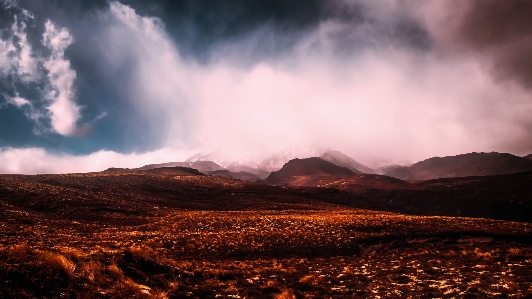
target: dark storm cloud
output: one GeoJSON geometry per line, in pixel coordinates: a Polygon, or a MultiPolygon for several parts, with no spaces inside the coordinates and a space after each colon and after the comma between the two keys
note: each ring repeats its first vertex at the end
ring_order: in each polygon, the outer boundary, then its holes
{"type": "MultiPolygon", "coordinates": [[[[264,26],[268,26],[281,35],[290,35],[315,28],[324,17],[325,2],[316,0],[308,0],[284,1],[280,0],[260,1],[231,0],[213,1],[204,0],[194,1],[186,0],[184,1],[154,1],[148,6],[142,1],[124,1],[123,3],[131,6],[142,15],[155,15],[163,20],[169,33],[175,38],[176,43],[183,54],[196,57],[204,61],[208,59],[211,53],[212,47],[220,43],[234,42],[264,26]]],[[[292,46],[297,42],[297,37],[289,40],[284,39],[274,44],[264,45],[263,49],[267,49],[270,54],[275,53],[292,46]]]]}
{"type": "Polygon", "coordinates": [[[253,49],[247,52],[249,57],[239,57],[255,63],[262,59],[287,55],[298,43],[303,38],[325,22],[330,21],[341,23],[344,29],[329,36],[337,52],[351,55],[362,48],[375,48],[381,46],[382,41],[398,46],[426,50],[431,46],[432,40],[429,34],[419,22],[407,15],[397,14],[389,23],[371,14],[368,4],[358,1],[342,1],[296,0],[292,1],[274,0],[249,1],[245,0],[231,0],[213,1],[205,0],[151,1],[149,6],[144,1],[126,0],[121,2],[129,5],[142,15],[159,17],[165,24],[168,31],[173,37],[182,55],[194,58],[206,63],[220,46],[231,44],[245,44],[253,49]],[[371,31],[364,34],[356,34],[362,26],[371,27],[371,31]]]}
{"type": "Polygon", "coordinates": [[[479,1],[469,1],[469,2],[453,34],[459,45],[467,50],[476,52],[486,56],[490,62],[494,77],[499,80],[513,80],[528,88],[532,88],[532,1],[519,0],[499,1],[495,0],[479,1]]]}

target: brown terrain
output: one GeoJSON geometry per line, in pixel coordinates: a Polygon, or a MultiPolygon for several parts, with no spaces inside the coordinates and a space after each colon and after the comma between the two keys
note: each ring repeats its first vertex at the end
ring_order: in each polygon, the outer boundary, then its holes
{"type": "Polygon", "coordinates": [[[209,175],[218,176],[234,179],[236,179],[249,182],[255,182],[260,181],[259,177],[256,175],[252,173],[244,171],[231,172],[228,168],[223,170],[219,170],[210,172],[208,172],[209,175]]]}
{"type": "Polygon", "coordinates": [[[159,164],[151,164],[132,170],[147,170],[166,167],[186,167],[195,169],[205,174],[209,172],[217,171],[223,169],[222,167],[214,162],[210,161],[196,161],[192,162],[171,162],[159,164]]]}
{"type": "Polygon", "coordinates": [[[347,168],[336,165],[332,163],[316,157],[301,159],[294,159],[289,161],[279,170],[271,173],[266,179],[262,181],[263,183],[288,186],[317,186],[324,183],[355,175],[355,173],[347,168]]]}
{"type": "Polygon", "coordinates": [[[444,157],[435,157],[416,163],[409,167],[400,166],[390,167],[384,170],[384,174],[404,180],[427,180],[439,178],[475,176],[487,176],[494,175],[509,174],[527,171],[532,171],[532,161],[526,158],[520,157],[505,153],[491,152],[493,153],[470,153],[461,155],[444,157]]]}
{"type": "Polygon", "coordinates": [[[325,184],[301,186],[274,186],[203,174],[194,169],[178,167],[138,170],[113,169],[97,173],[54,175],[0,175],[0,297],[5,298],[409,298],[429,297],[450,298],[532,298],[532,183],[532,172],[495,176],[442,179],[427,181],[404,181],[386,176],[367,174],[358,175],[345,168],[310,160],[311,170],[297,161],[281,173],[290,177],[305,176],[330,177],[325,184]]]}

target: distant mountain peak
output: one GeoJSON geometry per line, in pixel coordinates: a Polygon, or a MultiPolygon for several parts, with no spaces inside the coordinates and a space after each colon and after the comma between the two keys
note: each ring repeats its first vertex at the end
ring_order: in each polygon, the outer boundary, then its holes
{"type": "Polygon", "coordinates": [[[374,174],[375,172],[372,168],[367,167],[341,152],[336,150],[332,150],[328,149],[320,158],[327,161],[339,166],[345,167],[357,174],[365,173],[374,174]]]}
{"type": "Polygon", "coordinates": [[[296,158],[291,160],[284,164],[280,170],[272,172],[264,182],[266,183],[282,185],[318,185],[321,180],[325,178],[333,178],[331,177],[341,178],[355,175],[355,173],[348,168],[339,166],[318,157],[311,157],[302,159],[296,158]]]}
{"type": "Polygon", "coordinates": [[[313,157],[318,157],[322,155],[325,151],[323,149],[315,147],[295,147],[293,148],[287,148],[280,151],[269,156],[262,161],[259,165],[259,167],[271,170],[278,170],[282,168],[287,162],[293,159],[303,159],[313,157]]]}

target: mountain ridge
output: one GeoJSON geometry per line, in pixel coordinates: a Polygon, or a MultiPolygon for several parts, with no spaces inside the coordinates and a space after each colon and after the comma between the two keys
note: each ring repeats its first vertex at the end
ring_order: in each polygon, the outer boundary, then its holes
{"type": "Polygon", "coordinates": [[[528,159],[507,153],[499,153],[495,152],[487,153],[481,153],[474,152],[459,155],[442,157],[434,157],[415,163],[411,166],[397,166],[388,168],[383,174],[405,180],[427,180],[440,178],[496,175],[518,173],[532,170],[532,161],[528,159]]]}

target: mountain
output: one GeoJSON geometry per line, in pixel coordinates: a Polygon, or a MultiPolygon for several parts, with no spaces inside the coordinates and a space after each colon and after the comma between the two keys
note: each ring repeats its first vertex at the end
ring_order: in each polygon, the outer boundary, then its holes
{"type": "Polygon", "coordinates": [[[529,154],[526,156],[523,157],[530,160],[532,160],[532,154],[529,154]]]}
{"type": "Polygon", "coordinates": [[[215,151],[204,153],[198,153],[189,158],[184,162],[213,161],[225,169],[228,169],[233,172],[245,171],[257,175],[260,179],[265,179],[272,171],[276,171],[280,169],[289,161],[297,158],[301,159],[313,157],[319,157],[325,160],[342,167],[347,167],[355,173],[375,173],[375,171],[365,166],[344,154],[338,151],[334,151],[329,149],[325,150],[314,147],[296,147],[285,149],[275,153],[261,160],[257,157],[253,158],[245,158],[241,159],[229,158],[221,152],[215,151]]]}
{"type": "Polygon", "coordinates": [[[325,183],[355,175],[357,174],[345,167],[342,167],[317,157],[310,157],[312,158],[300,159],[293,159],[289,161],[279,170],[271,173],[263,182],[264,183],[279,185],[292,186],[316,186],[325,183]]]}
{"type": "Polygon", "coordinates": [[[271,171],[275,171],[280,169],[289,161],[297,158],[301,159],[313,157],[318,157],[322,155],[324,151],[320,149],[312,147],[307,148],[291,148],[283,150],[269,156],[262,161],[258,166],[259,168],[271,171]]]}
{"type": "Polygon", "coordinates": [[[158,164],[150,164],[133,170],[147,170],[166,167],[187,167],[195,169],[203,173],[206,173],[224,169],[219,165],[211,161],[196,161],[192,162],[173,162],[158,164]]]}
{"type": "Polygon", "coordinates": [[[474,153],[476,152],[454,156],[440,157],[435,157],[416,163],[409,167],[403,166],[389,167],[384,174],[393,177],[405,180],[426,180],[440,178],[476,176],[483,176],[509,174],[532,170],[532,161],[525,158],[516,156],[506,153],[499,153],[495,152],[487,153],[474,153]]]}
{"type": "Polygon", "coordinates": [[[346,155],[338,151],[333,151],[331,150],[324,153],[320,158],[324,160],[332,163],[339,166],[348,168],[352,171],[357,174],[365,173],[374,174],[375,172],[371,169],[365,166],[346,155]]]}
{"type": "Polygon", "coordinates": [[[207,161],[211,161],[221,166],[220,170],[226,168],[230,165],[236,163],[236,162],[229,159],[220,153],[216,151],[212,151],[214,152],[204,153],[200,153],[196,154],[185,160],[185,162],[193,163],[194,162],[207,161]]]}

